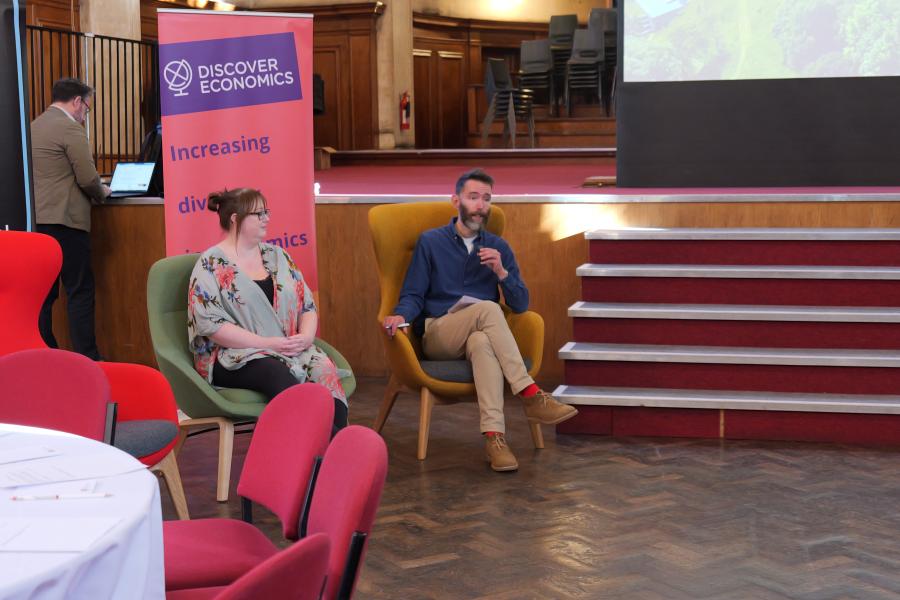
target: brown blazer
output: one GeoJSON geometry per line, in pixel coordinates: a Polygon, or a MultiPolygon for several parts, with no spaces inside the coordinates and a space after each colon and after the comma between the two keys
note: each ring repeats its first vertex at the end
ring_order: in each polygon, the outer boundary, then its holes
{"type": "Polygon", "coordinates": [[[99,203],[105,199],[105,193],[93,160],[90,146],[84,127],[69,117],[59,108],[51,106],[31,123],[32,161],[36,215],[36,224],[59,224],[86,231],[90,231],[92,201],[99,203]]]}

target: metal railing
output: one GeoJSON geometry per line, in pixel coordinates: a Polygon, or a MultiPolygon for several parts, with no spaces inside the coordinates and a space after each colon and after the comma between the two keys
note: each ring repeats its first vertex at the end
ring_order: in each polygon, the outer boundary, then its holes
{"type": "Polygon", "coordinates": [[[110,37],[36,26],[27,26],[28,57],[30,69],[30,110],[32,119],[42,113],[51,102],[51,90],[54,82],[63,77],[76,77],[95,88],[95,96],[86,124],[98,171],[104,175],[110,174],[118,161],[135,161],[140,153],[141,143],[145,136],[160,120],[158,64],[158,47],[156,43],[110,37]]]}

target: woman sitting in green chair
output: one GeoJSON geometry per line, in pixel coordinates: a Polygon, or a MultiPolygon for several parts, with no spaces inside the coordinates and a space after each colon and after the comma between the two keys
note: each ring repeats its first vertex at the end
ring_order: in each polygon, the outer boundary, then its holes
{"type": "Polygon", "coordinates": [[[257,189],[242,188],[210,193],[207,208],[217,213],[224,236],[220,242],[202,253],[191,274],[188,307],[190,344],[196,370],[214,386],[257,390],[271,399],[289,386],[309,381],[323,385],[331,391],[335,402],[333,433],[347,425],[347,402],[337,368],[324,352],[313,344],[318,324],[317,312],[311,292],[289,254],[281,248],[264,242],[270,217],[266,199],[257,189]]]}

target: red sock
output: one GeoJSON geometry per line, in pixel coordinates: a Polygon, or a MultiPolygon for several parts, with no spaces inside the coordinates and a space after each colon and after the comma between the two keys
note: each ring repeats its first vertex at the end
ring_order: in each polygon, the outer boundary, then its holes
{"type": "Polygon", "coordinates": [[[538,386],[534,382],[519,392],[519,396],[526,397],[531,397],[537,394],[540,390],[538,386]]]}
{"type": "Polygon", "coordinates": [[[499,432],[493,431],[487,431],[482,433],[487,437],[493,437],[499,435],[503,435],[499,432]]]}

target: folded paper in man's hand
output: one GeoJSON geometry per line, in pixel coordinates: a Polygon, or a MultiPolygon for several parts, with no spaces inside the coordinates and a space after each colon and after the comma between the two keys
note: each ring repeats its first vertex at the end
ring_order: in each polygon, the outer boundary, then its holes
{"type": "Polygon", "coordinates": [[[467,295],[464,295],[452,306],[448,310],[448,314],[454,313],[467,307],[482,301],[481,299],[472,297],[467,295]]]}

